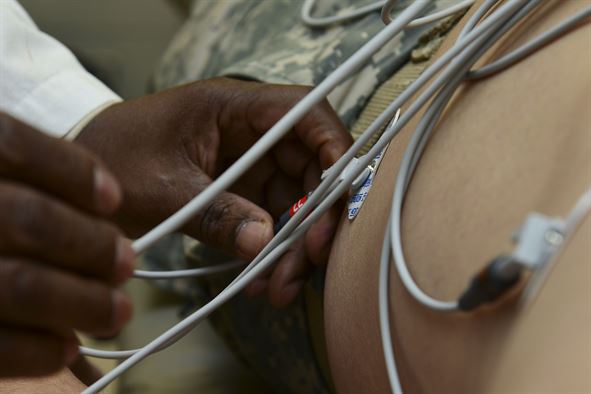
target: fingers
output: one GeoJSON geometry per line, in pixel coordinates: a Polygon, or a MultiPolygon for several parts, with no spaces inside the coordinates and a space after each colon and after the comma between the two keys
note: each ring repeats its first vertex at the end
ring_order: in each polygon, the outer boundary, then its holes
{"type": "Polygon", "coordinates": [[[121,191],[117,182],[107,169],[92,155],[81,148],[68,142],[50,137],[0,112],[0,176],[37,187],[67,202],[94,213],[103,214],[112,213],[119,205],[121,201],[121,191]]]}
{"type": "Polygon", "coordinates": [[[283,139],[276,144],[273,150],[274,156],[277,162],[277,165],[289,176],[295,178],[301,177],[306,167],[314,158],[314,156],[310,150],[301,142],[295,139],[283,139]]]}
{"type": "Polygon", "coordinates": [[[186,229],[188,233],[205,243],[230,253],[235,256],[246,261],[252,260],[273,237],[273,220],[267,212],[253,203],[237,195],[226,192],[220,195],[213,201],[190,222],[186,229]]]}
{"type": "Polygon", "coordinates": [[[39,376],[56,372],[74,361],[78,354],[78,342],[74,337],[66,339],[48,332],[27,331],[20,329],[16,329],[1,327],[0,332],[0,377],[13,377],[20,376],[26,371],[27,376],[39,376]]]}
{"type": "Polygon", "coordinates": [[[294,130],[308,148],[317,155],[322,169],[326,169],[336,162],[347,150],[353,144],[353,139],[332,108],[326,100],[313,108],[294,128],[294,130]]]}
{"type": "Polygon", "coordinates": [[[249,283],[245,289],[245,294],[250,297],[254,297],[266,293],[270,303],[274,306],[280,308],[285,307],[292,303],[297,297],[303,288],[307,279],[315,266],[308,260],[305,249],[303,245],[303,239],[295,242],[284,255],[280,257],[278,261],[267,269],[260,275],[249,283]]]}
{"type": "Polygon", "coordinates": [[[0,252],[23,255],[49,262],[66,269],[93,276],[119,284],[133,274],[134,254],[129,242],[110,224],[105,221],[91,218],[49,197],[17,184],[0,183],[0,212],[4,213],[0,221],[0,252]]]}
{"type": "Polygon", "coordinates": [[[241,196],[258,205],[263,206],[265,199],[265,185],[268,181],[276,172],[276,164],[271,155],[265,155],[250,168],[236,183],[231,186],[230,191],[241,196]]]}
{"type": "Polygon", "coordinates": [[[269,280],[274,269],[274,265],[272,265],[266,269],[257,277],[247,284],[244,290],[245,294],[250,297],[254,297],[260,295],[266,291],[268,287],[269,280]]]}
{"type": "Polygon", "coordinates": [[[293,179],[280,172],[276,172],[266,185],[265,189],[266,193],[266,207],[276,220],[295,203],[304,196],[304,192],[302,189],[302,182],[293,179]]]}
{"type": "Polygon", "coordinates": [[[333,240],[342,211],[341,207],[341,203],[338,203],[320,217],[318,221],[312,225],[305,235],[305,248],[308,256],[311,261],[316,264],[325,264],[328,260],[333,240]]]}
{"type": "Polygon", "coordinates": [[[318,265],[325,264],[328,260],[331,246],[342,210],[339,203],[328,211],[308,230],[303,239],[296,241],[280,259],[277,263],[251,282],[245,290],[246,295],[255,296],[266,292],[271,304],[277,307],[285,307],[295,300],[303,288],[306,280],[314,268],[314,264],[318,265]]]}
{"type": "MultiPolygon", "coordinates": [[[[233,94],[226,94],[223,108],[219,116],[219,126],[223,133],[222,140],[222,154],[230,154],[233,158],[240,154],[250,147],[258,138],[262,134],[266,132],[303,98],[308,94],[311,88],[302,86],[285,86],[226,80],[214,80],[233,94]]],[[[326,99],[312,108],[294,127],[295,134],[312,153],[318,157],[322,168],[326,168],[334,163],[352,144],[352,138],[334,110],[326,99]]]]}
{"type": "Polygon", "coordinates": [[[131,302],[121,290],[114,289],[99,282],[77,276],[39,264],[24,260],[3,258],[0,262],[0,321],[30,327],[58,329],[74,329],[92,334],[105,335],[117,332],[131,316],[132,310],[131,302]]]}
{"type": "Polygon", "coordinates": [[[306,252],[303,246],[303,240],[299,240],[283,255],[276,265],[269,280],[267,291],[269,302],[276,307],[285,307],[294,301],[303,288],[306,280],[314,266],[308,261],[306,252]]]}
{"type": "MultiPolygon", "coordinates": [[[[295,133],[308,149],[318,157],[321,165],[325,169],[334,163],[351,145],[353,141],[351,136],[328,101],[324,100],[315,106],[294,126],[295,133]]],[[[261,133],[265,132],[269,129],[288,111],[309,93],[310,87],[292,86],[288,88],[280,85],[259,85],[257,94],[249,103],[247,117],[247,121],[261,133]]]]}

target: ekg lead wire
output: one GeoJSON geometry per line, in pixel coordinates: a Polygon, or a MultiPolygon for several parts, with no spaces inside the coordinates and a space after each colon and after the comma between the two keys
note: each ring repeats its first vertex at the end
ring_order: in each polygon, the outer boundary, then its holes
{"type": "MultiPolygon", "coordinates": [[[[439,59],[442,61],[434,63],[430,68],[431,74],[428,69],[420,78],[413,82],[411,86],[417,89],[425,83],[428,78],[429,74],[433,75],[444,63],[455,55],[453,50],[451,50],[446,53],[447,59],[439,59]]],[[[356,141],[354,145],[348,153],[355,154],[358,149],[360,149],[371,136],[367,134],[370,130],[368,129],[360,139],[356,141]]],[[[476,34],[479,28],[481,31],[477,33],[479,33],[483,31],[490,26],[492,22],[487,27],[486,24],[490,21],[486,21],[473,32],[472,38],[469,34],[466,38],[465,46],[466,45],[478,36],[474,34],[476,34]]],[[[384,140],[382,144],[386,143],[400,130],[400,126],[394,129],[396,130],[386,131],[381,139],[384,140]]],[[[412,92],[407,94],[403,94],[398,98],[398,102],[403,102],[409,98],[414,93],[412,92]]],[[[373,126],[373,130],[374,132],[378,129],[381,124],[381,120],[377,119],[370,128],[373,126]]],[[[378,144],[371,149],[375,150],[366,156],[370,156],[377,152],[378,146],[381,146],[378,140],[378,144]]],[[[332,182],[337,173],[331,175],[334,177],[331,180],[329,175],[326,180],[328,182],[332,182]]],[[[510,11],[514,5],[507,5],[506,11],[510,11]]],[[[345,156],[338,162],[342,162],[348,160],[345,156]]],[[[410,119],[408,115],[403,122],[404,123],[410,119]]],[[[460,44],[460,47],[454,52],[456,52],[462,48],[460,44]]],[[[295,221],[297,215],[291,220],[295,221]]],[[[300,210],[303,213],[305,207],[300,210]]],[[[415,104],[415,109],[418,108],[415,104]]],[[[320,187],[316,190],[319,191],[320,187]]],[[[384,114],[381,115],[383,118],[384,114]]],[[[391,105],[391,110],[393,110],[391,105]]],[[[518,0],[514,0],[515,2],[518,0]]]]}
{"type": "Polygon", "coordinates": [[[442,92],[441,91],[417,127],[417,131],[412,136],[401,163],[395,186],[391,212],[392,227],[390,232],[392,249],[395,264],[402,282],[411,295],[420,303],[432,309],[443,311],[452,311],[457,310],[457,301],[443,301],[435,299],[427,294],[417,285],[409,271],[403,251],[401,236],[401,210],[403,201],[414,170],[426,143],[428,137],[432,131],[439,116],[467,71],[466,67],[470,67],[500,36],[538,4],[540,0],[529,0],[517,14],[496,31],[490,38],[484,35],[465,49],[464,53],[453,61],[444,73],[448,75],[447,84],[442,92]]]}
{"type": "MultiPolygon", "coordinates": [[[[273,259],[282,253],[288,245],[288,241],[295,239],[305,231],[304,227],[298,226],[295,232],[285,241],[280,244],[277,250],[273,250],[262,260],[260,265],[253,268],[252,273],[249,273],[242,278],[240,283],[236,283],[236,285],[223,291],[219,296],[223,295],[227,298],[231,297],[231,293],[239,291],[241,285],[245,285],[251,279],[273,262],[273,259]]],[[[188,318],[168,331],[173,331],[170,336],[167,337],[164,335],[158,338],[150,345],[156,345],[155,348],[149,349],[145,348],[141,351],[145,353],[142,358],[159,349],[163,345],[167,344],[171,339],[175,339],[177,335],[193,325],[194,325],[197,320],[188,318]]],[[[327,203],[337,194],[332,192],[327,199],[319,204],[318,210],[313,211],[310,217],[311,220],[313,215],[318,216],[321,214],[321,207],[325,208],[329,206],[327,203]]],[[[217,307],[212,300],[212,302],[208,304],[209,308],[203,308],[194,313],[201,316],[201,318],[217,307]]],[[[304,220],[303,224],[309,224],[312,222],[304,220]]],[[[342,184],[336,188],[346,187],[347,185],[342,184]]],[[[134,363],[128,364],[130,367],[134,363]]],[[[92,390],[92,385],[88,390],[92,390]]],[[[115,379],[118,375],[112,378],[115,379]]],[[[486,20],[483,24],[487,22],[486,20]]]]}
{"type": "Polygon", "coordinates": [[[359,18],[372,12],[380,10],[383,6],[385,2],[384,0],[368,4],[357,8],[346,14],[321,17],[313,17],[312,14],[316,1],[314,0],[305,0],[301,10],[301,20],[305,25],[316,28],[323,28],[334,24],[347,22],[351,20],[359,18]]]}
{"type": "MultiPolygon", "coordinates": [[[[451,97],[455,89],[453,81],[439,96],[434,102],[425,115],[424,121],[418,126],[413,139],[409,144],[399,171],[392,210],[393,218],[388,227],[392,244],[398,242],[397,248],[401,251],[399,221],[402,202],[411,177],[429,137],[432,132],[443,109],[451,97]],[[397,227],[398,237],[392,236],[397,227]]],[[[389,316],[389,293],[388,276],[390,258],[388,254],[382,253],[380,265],[380,274],[387,277],[380,277],[379,296],[380,320],[380,327],[389,378],[394,393],[402,393],[396,369],[393,350],[391,340],[383,340],[390,335],[389,316]]],[[[557,27],[547,32],[510,54],[512,58],[511,64],[530,54],[542,46],[542,42],[546,42],[571,28],[589,15],[591,8],[590,6],[562,23],[557,27]]],[[[541,1],[533,1],[527,4],[498,31],[489,39],[487,45],[483,45],[473,57],[471,62],[473,63],[508,30],[529,13],[541,1]]],[[[588,213],[591,208],[591,188],[579,201],[569,216],[570,218],[576,215],[579,219],[588,213]]],[[[398,253],[394,252],[394,260],[397,267],[407,265],[398,253]]],[[[460,86],[461,78],[456,78],[456,85],[460,86]]],[[[388,240],[384,240],[384,250],[388,240]]],[[[469,62],[465,71],[469,71],[469,62]]],[[[548,267],[543,267],[548,271],[548,267]]],[[[508,63],[503,64],[507,67],[508,63]]]]}
{"type": "Polygon", "coordinates": [[[159,271],[139,270],[135,270],[133,276],[134,278],[149,279],[173,279],[204,276],[207,275],[215,274],[236,269],[245,265],[247,263],[240,261],[234,261],[230,262],[206,267],[179,270],[159,271]]]}
{"type": "MultiPolygon", "coordinates": [[[[479,37],[481,33],[499,22],[491,19],[480,24],[472,33],[466,36],[465,40],[452,48],[433,64],[402,94],[377,118],[351,148],[334,166],[336,171],[328,176],[323,182],[332,183],[345,166],[346,161],[351,158],[346,155],[353,156],[359,151],[371,137],[371,133],[376,132],[387,119],[396,110],[396,106],[401,105],[413,95],[415,91],[422,86],[443,66],[466,46],[479,37]]],[[[398,132],[405,123],[411,118],[410,113],[414,114],[428,99],[429,95],[433,94],[444,81],[440,76],[437,81],[410,107],[408,113],[399,120],[400,125],[396,124],[391,130],[386,130],[378,141],[366,156],[367,162],[361,165],[367,165],[373,156],[383,148],[398,132]]],[[[499,9],[500,16],[510,12],[519,4],[528,0],[514,0],[499,9]]],[[[287,230],[290,225],[295,225],[297,217],[300,213],[305,214],[305,208],[309,208],[307,203],[288,223],[283,230],[287,230]]],[[[94,349],[83,349],[86,354],[91,355],[94,349]]],[[[251,268],[260,258],[260,254],[247,269],[251,268]]],[[[321,191],[319,186],[309,200],[314,200],[314,194],[321,191]]],[[[325,210],[329,205],[325,204],[329,199],[320,204],[325,210]]],[[[123,351],[115,352],[114,357],[119,357],[123,351]]],[[[347,180],[352,181],[357,174],[351,174],[352,179],[347,180]]],[[[102,352],[102,357],[108,357],[106,352],[102,352]]],[[[342,188],[340,193],[347,189],[342,188]]],[[[161,345],[167,342],[162,342],[161,345]]]]}
{"type": "MultiPolygon", "coordinates": [[[[316,0],[305,0],[301,10],[300,20],[306,25],[313,28],[324,28],[336,24],[342,24],[349,21],[360,18],[370,13],[377,11],[381,9],[381,16],[383,21],[388,25],[392,20],[390,15],[395,6],[395,1],[379,1],[356,8],[347,13],[323,17],[313,17],[312,14],[316,0]]],[[[465,0],[443,10],[432,13],[423,17],[419,17],[411,21],[405,28],[414,28],[426,25],[441,19],[445,18],[471,6],[475,0],[465,0]]]]}
{"type": "Polygon", "coordinates": [[[486,77],[490,75],[501,71],[521,60],[550,42],[563,35],[568,31],[583,21],[591,16],[591,6],[566,19],[555,27],[541,34],[537,37],[492,63],[486,65],[477,70],[472,71],[468,73],[467,78],[472,79],[477,79],[486,77]]]}
{"type": "MultiPolygon", "coordinates": [[[[408,24],[407,28],[413,28],[423,26],[445,18],[472,6],[475,0],[465,0],[454,5],[448,7],[444,9],[414,20],[408,24]]],[[[392,11],[395,7],[396,0],[387,0],[381,10],[381,19],[387,26],[392,20],[391,16],[392,11]]]]}
{"type": "MultiPolygon", "coordinates": [[[[486,44],[479,47],[475,54],[469,54],[470,50],[466,49],[470,58],[466,60],[462,71],[458,70],[457,74],[435,99],[421,120],[409,143],[402,160],[396,182],[387,234],[384,240],[383,249],[380,262],[380,276],[378,300],[379,304],[380,330],[384,355],[389,379],[393,393],[402,394],[398,372],[396,366],[392,341],[387,339],[391,336],[390,321],[389,277],[390,267],[390,254],[383,251],[390,249],[387,245],[391,243],[393,258],[398,274],[406,288],[414,298],[431,308],[446,306],[424,294],[412,279],[407,267],[402,249],[400,224],[402,203],[418,161],[434,128],[441,114],[468,70],[493,43],[532,9],[537,5],[533,2],[526,5],[491,37],[486,44]]],[[[457,309],[457,302],[447,304],[446,310],[452,311],[457,309]]],[[[484,13],[477,12],[469,23],[484,13]]]]}
{"type": "Polygon", "coordinates": [[[399,15],[395,22],[387,26],[378,33],[317,86],[291,109],[245,153],[210,185],[178,211],[146,234],[133,243],[133,249],[138,253],[142,252],[165,235],[169,234],[181,227],[197,212],[202,209],[220,193],[224,191],[249,169],[253,165],[301,119],[305,116],[312,107],[324,99],[337,85],[360,68],[368,59],[398,33],[427,6],[426,2],[419,1],[413,3],[399,15]]]}
{"type": "MultiPolygon", "coordinates": [[[[165,235],[179,228],[197,212],[224,190],[237,179],[285,134],[310,110],[312,106],[323,100],[330,91],[343,80],[357,70],[374,53],[399,32],[426,7],[427,3],[415,2],[401,13],[393,23],[387,26],[339,67],[307,95],[273,126],[259,141],[216,180],[197,196],[177,212],[138,240],[133,245],[136,252],[141,252],[165,235]]],[[[97,392],[129,368],[137,363],[159,348],[162,344],[174,338],[177,332],[182,330],[189,320],[186,319],[172,328],[178,328],[173,333],[169,330],[123,362],[84,391],[86,393],[97,392]]],[[[259,266],[255,266],[252,271],[247,273],[240,281],[250,277],[254,278],[253,273],[257,273],[259,266]]],[[[269,252],[269,256],[274,255],[282,248],[278,248],[269,252]]]]}
{"type": "MultiPolygon", "coordinates": [[[[84,354],[89,355],[91,355],[103,357],[109,357],[109,354],[112,354],[114,358],[127,357],[132,352],[134,356],[140,353],[134,350],[132,351],[119,351],[111,352],[101,351],[97,351],[93,349],[83,348],[81,348],[84,354]]],[[[364,140],[368,140],[371,138],[371,134],[367,134],[367,131],[364,136],[356,141],[356,142],[353,147],[349,151],[352,156],[354,156],[358,150],[362,148],[366,141],[364,140]],[[357,146],[355,146],[356,143],[357,146]]],[[[303,209],[307,207],[305,205],[288,223],[284,228],[285,229],[281,231],[288,230],[289,230],[288,227],[291,223],[290,222],[294,221],[295,224],[298,215],[303,216],[305,213],[303,209]]],[[[336,177],[338,176],[338,172],[339,172],[343,169],[336,168],[336,170],[333,174],[328,176],[326,180],[328,184],[329,183],[333,182],[336,177]],[[333,179],[329,179],[331,178],[331,175],[333,179]]],[[[419,87],[426,82],[426,78],[422,81],[419,80],[415,81],[415,86],[419,87]]],[[[376,121],[373,128],[375,133],[381,125],[382,124],[377,121],[376,121]]],[[[173,337],[167,337],[166,336],[165,341],[160,341],[159,343],[160,347],[162,345],[172,338],[173,337]]],[[[344,164],[348,158],[344,157],[338,161],[344,164]]],[[[252,268],[250,267],[255,266],[256,260],[252,262],[247,269],[252,268]]],[[[314,194],[318,192],[322,192],[321,187],[317,188],[314,194]]],[[[314,195],[312,195],[310,199],[311,203],[310,206],[312,206],[313,205],[312,200],[314,199],[314,195]]],[[[332,202],[336,201],[340,194],[339,195],[335,194],[335,198],[332,202]]],[[[103,376],[103,382],[109,378],[106,374],[104,378],[103,376]]],[[[405,99],[403,94],[403,96],[404,100],[408,99],[411,95],[409,93],[405,99]]],[[[368,154],[368,163],[364,164],[367,165],[371,159],[368,154]]],[[[326,209],[329,205],[327,204],[320,204],[325,206],[326,209]]],[[[89,386],[89,390],[93,389],[94,385],[90,387],[89,386]]],[[[435,68],[439,67],[440,68],[443,63],[439,66],[435,65],[435,68]]],[[[99,383],[102,381],[98,381],[96,384],[98,387],[99,383]]],[[[223,292],[218,295],[218,297],[222,296],[223,292]]],[[[325,201],[323,202],[325,203],[331,200],[329,199],[325,201]]],[[[157,339],[163,339],[163,336],[162,336],[157,339]]],[[[411,118],[409,117],[408,116],[407,120],[411,118]]],[[[275,249],[271,249],[272,252],[275,249]]],[[[214,299],[214,301],[219,301],[215,299],[214,299]]],[[[415,12],[419,12],[417,11],[415,10],[415,12]]],[[[398,128],[397,132],[400,128],[398,128]]],[[[375,147],[374,145],[374,149],[375,151],[375,147]]],[[[259,271],[261,270],[257,270],[257,272],[259,271]]],[[[115,372],[117,371],[113,371],[111,372],[115,372]]],[[[89,391],[87,392],[91,392],[93,391],[89,391]]],[[[312,218],[312,214],[311,217],[309,218],[312,218]]],[[[251,277],[251,275],[248,276],[251,277]]],[[[390,116],[392,115],[387,115],[390,116]]],[[[333,166],[334,167],[337,165],[333,166]]],[[[357,175],[359,174],[354,174],[357,175]]],[[[278,236],[280,235],[279,233],[278,236]]],[[[267,245],[270,246],[272,245],[267,245]]],[[[153,350],[155,349],[150,349],[153,350]]]]}
{"type": "MultiPolygon", "coordinates": [[[[310,196],[308,201],[265,248],[260,255],[264,255],[267,250],[275,246],[277,242],[281,241],[285,235],[295,227],[301,218],[305,217],[318,200],[320,195],[326,191],[328,185],[332,185],[337,177],[344,169],[346,165],[367,142],[378,129],[422,86],[430,80],[445,64],[456,56],[461,50],[475,41],[482,40],[481,34],[502,22],[500,18],[509,14],[527,0],[513,0],[508,4],[500,8],[498,12],[500,17],[485,21],[458,43],[451,48],[439,59],[429,67],[377,117],[362,135],[357,139],[353,145],[331,168],[331,172],[310,196]]],[[[395,125],[391,129],[387,129],[364,157],[359,159],[359,172],[355,172],[356,176],[386,145],[445,82],[450,76],[453,70],[437,78],[408,109],[395,125]]],[[[247,271],[257,263],[259,256],[244,270],[247,271]]]]}
{"type": "MultiPolygon", "coordinates": [[[[545,32],[530,42],[511,52],[495,62],[488,64],[480,69],[469,72],[466,77],[470,79],[479,79],[501,71],[527,56],[553,40],[559,37],[591,15],[591,6],[582,12],[576,14],[564,21],[554,28],[545,32]]],[[[186,270],[166,271],[148,271],[136,270],[133,277],[148,279],[170,279],[201,276],[231,270],[245,263],[229,263],[227,264],[186,270]]],[[[480,16],[474,19],[476,21],[488,11],[498,0],[488,0],[489,6],[484,6],[479,9],[480,16]]],[[[465,27],[471,27],[467,23],[465,27]]]]}

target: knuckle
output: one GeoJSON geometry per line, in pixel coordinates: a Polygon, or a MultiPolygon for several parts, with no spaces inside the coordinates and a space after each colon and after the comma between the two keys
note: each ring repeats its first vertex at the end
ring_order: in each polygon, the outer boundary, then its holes
{"type": "Polygon", "coordinates": [[[53,210],[51,204],[47,199],[36,196],[32,193],[22,193],[12,202],[13,208],[11,214],[11,221],[14,228],[12,234],[13,240],[17,247],[33,250],[36,250],[39,245],[46,243],[48,239],[52,238],[53,233],[50,228],[46,223],[52,223],[53,210]]]}
{"type": "Polygon", "coordinates": [[[88,231],[86,236],[78,237],[71,242],[70,249],[81,250],[87,249],[92,260],[100,264],[100,271],[110,276],[115,268],[114,264],[118,239],[120,237],[120,233],[115,226],[104,221],[95,221],[88,231]],[[106,265],[110,268],[107,273],[105,269],[106,265]]]}
{"type": "Polygon", "coordinates": [[[6,292],[5,296],[10,305],[25,308],[32,314],[40,314],[42,302],[40,302],[44,284],[39,271],[31,267],[31,265],[21,261],[10,261],[4,263],[2,269],[2,276],[3,286],[6,292]]]}
{"type": "Polygon", "coordinates": [[[76,169],[74,174],[76,179],[75,180],[89,185],[88,192],[93,192],[93,182],[96,167],[102,164],[100,160],[91,152],[79,146],[72,144],[61,144],[60,148],[62,152],[61,156],[63,161],[63,167],[65,168],[76,169]]]}
{"type": "Polygon", "coordinates": [[[80,220],[73,220],[70,224],[74,230],[61,233],[55,243],[60,247],[72,251],[77,256],[83,256],[101,258],[105,257],[105,251],[110,251],[113,245],[113,241],[115,238],[115,230],[108,224],[98,219],[91,219],[83,218],[80,220]]]}
{"type": "Polygon", "coordinates": [[[211,203],[201,217],[200,228],[200,233],[205,239],[205,241],[213,242],[218,244],[231,242],[234,237],[234,232],[230,231],[224,235],[223,229],[227,227],[227,223],[233,220],[232,209],[232,203],[223,199],[217,199],[211,203]]]}

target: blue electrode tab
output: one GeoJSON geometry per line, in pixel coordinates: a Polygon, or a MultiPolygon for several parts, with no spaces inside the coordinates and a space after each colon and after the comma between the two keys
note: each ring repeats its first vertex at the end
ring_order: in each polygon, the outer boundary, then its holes
{"type": "Polygon", "coordinates": [[[368,195],[370,189],[373,183],[377,169],[384,155],[386,148],[386,146],[373,160],[369,167],[371,171],[366,179],[360,187],[356,190],[353,193],[349,198],[348,203],[348,219],[353,220],[357,215],[361,207],[368,195]]]}
{"type": "MultiPolygon", "coordinates": [[[[352,193],[348,202],[348,219],[353,220],[357,215],[367,197],[378,169],[380,163],[388,146],[387,143],[384,147],[376,156],[368,166],[369,174],[363,183],[356,189],[349,191],[352,193]]],[[[397,111],[384,132],[391,130],[395,125],[400,117],[401,111],[399,108],[397,111]]]]}

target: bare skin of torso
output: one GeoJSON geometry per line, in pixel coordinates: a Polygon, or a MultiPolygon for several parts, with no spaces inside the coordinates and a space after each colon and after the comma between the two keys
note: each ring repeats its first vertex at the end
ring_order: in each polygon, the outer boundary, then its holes
{"type": "MultiPolygon", "coordinates": [[[[472,276],[495,256],[513,250],[509,238],[530,212],[537,211],[552,216],[565,216],[582,192],[591,184],[591,24],[586,23],[500,74],[465,86],[446,112],[424,154],[408,192],[403,209],[402,238],[410,271],[421,287],[435,298],[454,300],[464,290],[472,276]]],[[[591,392],[591,218],[587,218],[562,253],[538,297],[526,307],[517,303],[518,293],[478,312],[445,314],[428,310],[410,297],[393,269],[391,276],[391,321],[396,359],[405,393],[454,393],[591,392]]],[[[378,307],[378,273],[379,257],[398,165],[409,137],[417,122],[417,116],[390,146],[369,196],[355,222],[342,221],[328,267],[325,295],[325,320],[329,361],[338,393],[389,393],[379,330],[378,307]]],[[[548,1],[539,12],[487,56],[488,60],[516,48],[591,3],[587,0],[548,1]]],[[[439,52],[448,48],[465,22],[464,17],[439,52]]]]}

